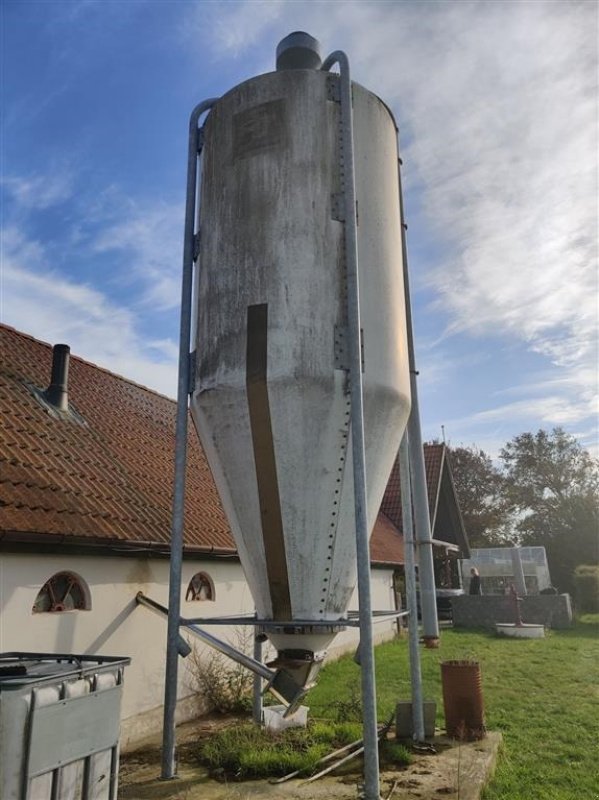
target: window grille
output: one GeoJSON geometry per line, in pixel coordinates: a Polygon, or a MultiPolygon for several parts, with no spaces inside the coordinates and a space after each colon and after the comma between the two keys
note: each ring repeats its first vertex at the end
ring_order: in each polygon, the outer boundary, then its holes
{"type": "Polygon", "coordinates": [[[211,601],[215,600],[215,592],[213,582],[209,576],[203,572],[199,572],[194,575],[190,581],[186,593],[186,601],[211,601]]]}
{"type": "Polygon", "coordinates": [[[89,610],[91,606],[89,592],[83,580],[73,573],[65,571],[57,573],[47,580],[40,590],[33,605],[32,613],[57,613],[65,611],[82,610],[89,610]]]}

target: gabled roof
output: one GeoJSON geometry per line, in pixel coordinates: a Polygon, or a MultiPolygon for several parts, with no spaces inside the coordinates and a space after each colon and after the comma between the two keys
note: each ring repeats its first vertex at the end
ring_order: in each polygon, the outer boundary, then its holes
{"type": "MultiPolygon", "coordinates": [[[[469,545],[460,511],[445,444],[424,444],[424,453],[428,500],[432,535],[437,544],[443,542],[459,546],[462,556],[467,558],[469,553],[469,545]]],[[[403,530],[399,459],[399,455],[395,460],[381,506],[381,510],[401,533],[403,530]]]]}
{"type": "MultiPolygon", "coordinates": [[[[53,347],[4,325],[0,325],[0,541],[102,546],[169,551],[176,402],[73,355],[70,360],[69,403],[78,415],[71,419],[56,419],[35,396],[35,389],[42,390],[49,384],[53,347]]],[[[187,552],[235,553],[235,545],[207,461],[191,421],[188,436],[188,459],[184,539],[187,552]]],[[[390,521],[379,516],[372,539],[372,558],[375,563],[402,563],[402,542],[390,521]]]]}
{"type": "MultiPolygon", "coordinates": [[[[430,517],[433,525],[440,484],[444,455],[444,444],[424,444],[424,451],[425,465],[430,517]]],[[[399,457],[396,457],[380,509],[401,529],[402,507],[401,501],[400,478],[399,457]]]]}
{"type": "Polygon", "coordinates": [[[391,521],[382,511],[378,513],[370,543],[370,551],[372,563],[382,566],[397,566],[404,564],[404,546],[403,535],[391,521]]]}
{"type": "MultiPolygon", "coordinates": [[[[171,400],[73,355],[70,361],[69,402],[82,419],[55,419],[35,397],[32,388],[44,389],[49,383],[52,354],[51,346],[0,324],[0,536],[6,540],[133,545],[167,549],[170,536],[170,512],[172,493],[174,438],[176,404],[171,400]]],[[[189,428],[185,542],[187,548],[234,552],[234,545],[208,465],[192,426],[189,428]]]]}

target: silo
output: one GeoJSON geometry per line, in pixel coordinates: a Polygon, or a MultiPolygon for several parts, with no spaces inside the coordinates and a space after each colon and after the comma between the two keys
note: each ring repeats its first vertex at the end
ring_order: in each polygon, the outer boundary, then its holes
{"type": "MultiPolygon", "coordinates": [[[[356,581],[356,550],[348,356],[347,271],[344,233],[345,152],[343,147],[339,76],[319,69],[320,61],[310,46],[280,50],[277,70],[239,84],[214,103],[204,127],[201,172],[199,273],[196,296],[196,361],[191,411],[225,508],[257,611],[277,652],[277,666],[290,673],[299,685],[308,683],[345,618],[356,581]]],[[[370,91],[353,82],[353,126],[361,330],[368,528],[371,532],[411,407],[403,286],[396,127],[388,107],[370,91]]]]}

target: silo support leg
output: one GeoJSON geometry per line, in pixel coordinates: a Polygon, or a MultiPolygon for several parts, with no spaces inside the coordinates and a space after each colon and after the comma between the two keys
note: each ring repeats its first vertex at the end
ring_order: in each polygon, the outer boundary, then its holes
{"type": "Polygon", "coordinates": [[[348,57],[343,51],[335,51],[324,61],[322,69],[327,72],[336,63],[340,68],[341,138],[340,156],[344,201],[344,229],[347,284],[347,310],[349,349],[349,368],[351,400],[351,426],[358,582],[360,623],[360,647],[364,750],[364,800],[380,800],[375,670],[372,622],[369,539],[367,511],[362,366],[362,354],[359,282],[353,128],[352,87],[348,57]]]}

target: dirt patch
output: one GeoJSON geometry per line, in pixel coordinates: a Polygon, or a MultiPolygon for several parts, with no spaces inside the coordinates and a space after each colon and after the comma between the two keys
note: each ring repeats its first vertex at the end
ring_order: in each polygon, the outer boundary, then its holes
{"type": "MultiPolygon", "coordinates": [[[[225,726],[239,724],[236,718],[211,717],[185,724],[178,728],[178,777],[168,781],[160,780],[160,745],[157,739],[148,740],[144,747],[121,757],[119,800],[152,800],[159,797],[168,800],[251,800],[256,797],[274,800],[355,800],[360,796],[362,785],[362,764],[359,758],[351,765],[351,772],[332,777],[328,776],[309,784],[299,779],[276,785],[267,781],[221,782],[209,777],[205,769],[196,764],[197,742],[225,726]]],[[[433,741],[436,753],[415,753],[412,764],[408,768],[383,770],[380,777],[381,796],[386,799],[390,792],[392,800],[468,800],[478,800],[483,787],[493,771],[501,739],[500,734],[490,733],[484,740],[470,743],[458,743],[438,735],[433,741]]]]}

